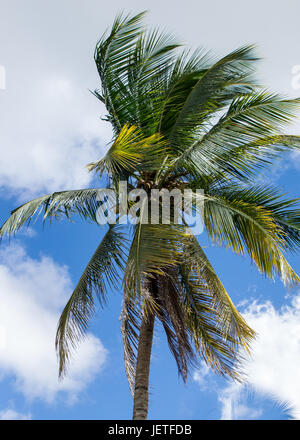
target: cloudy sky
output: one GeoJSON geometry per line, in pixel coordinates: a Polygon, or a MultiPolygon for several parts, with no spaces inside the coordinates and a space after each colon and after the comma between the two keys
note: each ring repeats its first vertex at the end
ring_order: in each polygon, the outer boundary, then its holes
{"type": "MultiPolygon", "coordinates": [[[[104,109],[89,91],[100,85],[93,59],[93,51],[98,38],[111,23],[116,13],[124,8],[124,2],[119,1],[71,0],[41,2],[37,0],[0,0],[0,219],[2,224],[13,208],[29,198],[57,190],[89,187],[93,182],[83,166],[104,153],[111,138],[111,128],[99,118],[104,115],[104,109]]],[[[3,241],[0,248],[0,419],[127,419],[131,417],[132,404],[123,366],[119,316],[121,303],[121,292],[112,292],[107,309],[99,311],[91,326],[89,334],[74,356],[68,376],[62,381],[57,380],[57,362],[54,346],[55,331],[60,312],[103,234],[99,228],[78,222],[72,224],[60,223],[44,228],[38,223],[23,231],[10,243],[3,241]]],[[[300,418],[300,291],[286,291],[279,280],[269,281],[263,280],[247,259],[234,256],[222,249],[210,246],[203,234],[199,239],[207,247],[207,251],[228,291],[258,335],[250,358],[245,361],[248,384],[241,386],[224,380],[211,373],[204,364],[192,374],[187,385],[182,384],[160,328],[156,328],[151,373],[150,419],[277,419],[300,418]]],[[[290,0],[273,3],[254,0],[246,4],[237,0],[201,2],[145,1],[127,0],[126,12],[149,11],[146,22],[170,31],[190,47],[204,46],[220,56],[246,43],[256,43],[258,54],[263,58],[258,67],[257,77],[266,87],[292,97],[300,95],[299,2],[290,0]]],[[[287,157],[261,178],[278,184],[293,197],[299,196],[300,155],[295,154],[287,157]]],[[[300,272],[299,256],[289,258],[295,269],[300,272]]],[[[296,123],[289,131],[300,134],[300,123],[296,123]]]]}

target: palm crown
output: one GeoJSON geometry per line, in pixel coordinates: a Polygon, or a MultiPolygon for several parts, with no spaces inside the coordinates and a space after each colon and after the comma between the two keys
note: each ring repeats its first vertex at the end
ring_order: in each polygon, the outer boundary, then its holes
{"type": "MultiPolygon", "coordinates": [[[[203,223],[208,236],[215,242],[241,254],[247,252],[260,271],[268,278],[278,275],[288,284],[299,283],[299,278],[288,263],[283,253],[297,248],[300,243],[298,201],[285,199],[277,188],[254,184],[260,167],[269,166],[278,155],[300,145],[300,137],[283,134],[283,127],[292,120],[300,103],[300,99],[287,99],[261,89],[253,78],[256,57],[251,46],[242,47],[216,61],[201,49],[192,53],[181,49],[171,36],[143,29],[141,23],[144,13],[134,16],[117,16],[109,34],[102,36],[96,47],[95,60],[101,82],[101,89],[94,91],[95,96],[105,104],[108,113],[106,118],[112,125],[114,137],[111,147],[103,158],[88,165],[89,170],[107,176],[107,187],[118,191],[120,181],[127,181],[128,189],[141,188],[148,192],[154,188],[204,189],[203,223]]],[[[62,314],[58,326],[56,341],[60,361],[59,374],[64,374],[71,350],[85,333],[96,306],[96,296],[104,306],[108,289],[119,286],[122,279],[123,292],[122,329],[126,371],[133,394],[137,377],[137,358],[141,349],[141,328],[156,317],[163,325],[171,351],[175,357],[180,375],[186,380],[190,366],[202,358],[218,373],[239,379],[239,355],[241,347],[248,349],[254,334],[235,307],[199,243],[186,224],[171,223],[144,224],[140,222],[133,226],[129,240],[125,237],[123,225],[111,225],[88,264],[62,314]]],[[[64,216],[68,218],[75,214],[97,222],[98,188],[58,192],[35,199],[14,210],[0,230],[1,236],[14,233],[34,216],[44,212],[43,221],[64,216]]]]}

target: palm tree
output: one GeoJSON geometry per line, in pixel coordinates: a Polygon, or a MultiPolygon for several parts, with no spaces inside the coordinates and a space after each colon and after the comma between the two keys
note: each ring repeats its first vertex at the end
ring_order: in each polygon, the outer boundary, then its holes
{"type": "MultiPolygon", "coordinates": [[[[96,47],[95,60],[102,86],[93,94],[105,104],[108,113],[105,119],[111,123],[114,135],[111,147],[103,158],[88,165],[89,171],[95,171],[100,177],[107,176],[107,188],[119,193],[119,181],[126,182],[128,189],[144,189],[148,195],[154,189],[204,189],[203,221],[206,232],[212,241],[242,255],[247,252],[262,274],[269,278],[279,275],[286,284],[296,284],[300,279],[286,260],[284,253],[295,249],[300,245],[300,219],[296,200],[287,200],[276,187],[255,183],[259,170],[272,164],[280,154],[300,146],[300,137],[283,134],[284,126],[293,119],[300,100],[283,98],[260,88],[253,78],[256,57],[252,46],[242,47],[215,61],[201,49],[192,53],[181,48],[172,37],[155,30],[146,31],[141,23],[144,13],[133,16],[118,15],[109,33],[102,36],[96,47]]],[[[161,322],[180,374],[185,382],[191,369],[201,358],[217,373],[236,380],[242,380],[241,361],[243,350],[248,350],[255,334],[235,307],[199,242],[185,222],[175,223],[175,207],[173,202],[170,224],[159,221],[154,224],[139,221],[131,227],[129,240],[125,235],[126,227],[121,221],[111,224],[83,273],[59,320],[55,344],[59,355],[59,376],[65,375],[71,352],[85,333],[96,308],[96,297],[104,307],[111,286],[123,288],[122,331],[126,372],[134,401],[133,419],[147,419],[149,372],[153,332],[155,320],[161,322]]],[[[99,188],[55,192],[33,200],[13,211],[0,230],[0,236],[10,235],[43,211],[43,221],[76,215],[97,222],[99,188]]],[[[139,219],[147,215],[148,201],[139,205],[139,219]]]]}

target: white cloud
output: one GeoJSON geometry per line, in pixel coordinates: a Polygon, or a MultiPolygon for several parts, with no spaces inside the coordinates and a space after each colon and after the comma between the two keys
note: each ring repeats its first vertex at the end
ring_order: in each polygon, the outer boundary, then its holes
{"type": "Polygon", "coordinates": [[[67,377],[62,382],[57,379],[58,367],[54,344],[56,329],[60,311],[72,291],[71,281],[66,267],[60,267],[51,258],[44,256],[37,260],[30,258],[19,244],[14,244],[0,250],[0,299],[1,303],[0,316],[1,327],[0,336],[0,376],[2,381],[8,375],[15,375],[14,387],[28,399],[38,398],[51,402],[60,392],[64,392],[65,397],[69,400],[73,401],[81,391],[94,379],[106,360],[107,352],[98,338],[91,334],[84,340],[73,357],[67,377]]]}
{"type": "Polygon", "coordinates": [[[16,107],[16,97],[12,96],[5,106],[5,111],[1,121],[3,125],[0,134],[1,155],[0,172],[0,186],[8,188],[19,195],[24,199],[42,193],[52,192],[57,190],[83,188],[89,185],[92,175],[86,171],[85,165],[101,156],[110,137],[105,124],[99,122],[100,105],[96,110],[93,104],[89,109],[88,102],[95,100],[87,90],[83,91],[81,87],[69,78],[47,73],[43,75],[40,71],[38,76],[33,78],[27,89],[22,92],[22,100],[16,107]],[[94,111],[92,115],[90,108],[94,111]]]}
{"type": "Polygon", "coordinates": [[[221,420],[253,419],[255,419],[261,416],[263,411],[262,408],[253,408],[246,404],[249,393],[249,389],[238,383],[231,382],[225,387],[221,389],[220,388],[217,383],[215,374],[211,370],[202,360],[200,368],[195,371],[193,375],[193,378],[200,387],[201,391],[205,392],[209,391],[217,394],[217,398],[221,405],[221,420]]]}
{"type": "Polygon", "coordinates": [[[89,89],[99,88],[99,78],[93,58],[94,47],[104,27],[91,13],[97,1],[87,7],[68,4],[50,5],[46,8],[41,8],[34,2],[29,2],[17,9],[8,3],[0,19],[0,34],[7,44],[1,45],[1,64],[6,73],[6,89],[1,91],[0,110],[1,115],[0,128],[0,145],[1,151],[0,174],[0,186],[3,195],[15,193],[23,200],[33,196],[58,190],[87,187],[90,183],[92,176],[85,168],[86,164],[101,157],[111,139],[110,125],[100,120],[105,113],[104,105],[90,94],[89,89]],[[89,25],[83,32],[78,32],[78,26],[82,25],[82,13],[88,10],[90,14],[89,25]],[[65,15],[69,16],[70,6],[72,10],[72,20],[59,19],[65,15]],[[55,32],[53,32],[53,20],[55,20],[55,32]],[[39,17],[38,22],[34,19],[37,13],[39,17]]]}
{"type": "Polygon", "coordinates": [[[264,393],[276,399],[280,402],[286,402],[292,406],[291,415],[295,418],[300,419],[300,378],[299,374],[300,356],[300,293],[292,298],[291,304],[283,306],[277,310],[270,301],[263,303],[259,303],[255,301],[248,307],[245,313],[245,318],[258,334],[257,340],[253,343],[252,350],[252,355],[245,365],[245,371],[248,377],[249,382],[257,392],[264,393]]]}
{"type": "Polygon", "coordinates": [[[300,292],[292,296],[286,296],[286,300],[290,299],[289,303],[277,309],[270,301],[261,302],[253,301],[243,305],[244,309],[243,315],[248,323],[257,333],[257,337],[251,347],[251,356],[246,357],[243,367],[244,374],[247,381],[243,384],[229,382],[227,386],[221,387],[215,379],[215,375],[203,364],[201,368],[194,373],[193,378],[200,386],[203,391],[215,392],[221,405],[221,419],[255,419],[265,417],[263,399],[274,400],[274,406],[282,412],[295,419],[300,419],[300,378],[299,374],[300,356],[300,292]]]}
{"type": "Polygon", "coordinates": [[[0,412],[0,420],[31,420],[31,414],[23,414],[19,413],[14,410],[10,409],[6,409],[1,411],[0,412]]]}
{"type": "Polygon", "coordinates": [[[211,371],[207,364],[203,361],[202,361],[199,368],[195,371],[193,375],[193,379],[197,382],[200,387],[200,388],[202,391],[206,390],[208,386],[212,386],[211,385],[211,378],[210,381],[207,380],[210,375],[211,371]]]}
{"type": "MultiPolygon", "coordinates": [[[[108,125],[98,120],[105,112],[103,106],[88,92],[88,88],[98,88],[100,82],[93,59],[93,53],[96,42],[102,33],[111,23],[119,7],[117,3],[104,11],[98,1],[91,0],[87,3],[66,0],[62,2],[55,1],[39,5],[35,0],[27,0],[25,4],[7,1],[0,18],[1,47],[0,86],[6,72],[5,90],[1,90],[0,111],[1,115],[0,144],[1,151],[0,174],[0,188],[16,193],[24,200],[38,194],[63,189],[89,186],[91,177],[84,168],[85,164],[100,157],[104,151],[106,142],[111,139],[111,131],[108,125]]],[[[288,29],[283,40],[282,35],[279,42],[285,46],[279,68],[273,42],[279,37],[276,33],[266,41],[265,35],[261,35],[265,53],[267,58],[263,64],[267,85],[270,80],[275,89],[280,89],[285,93],[297,95],[298,91],[293,89],[291,67],[300,62],[296,58],[290,42],[294,40],[294,31],[288,29]],[[268,46],[268,40],[273,43],[268,46]]],[[[222,41],[211,39],[202,42],[223,52],[237,46],[236,35],[226,33],[226,39],[222,41]]],[[[161,2],[152,2],[152,10],[147,20],[156,25],[161,21],[161,2]]],[[[195,42],[198,46],[198,35],[190,34],[192,26],[181,27],[191,45],[195,42]]],[[[254,36],[252,27],[245,29],[243,25],[243,30],[250,42],[254,36]]],[[[177,19],[180,23],[181,12],[177,11],[171,21],[171,29],[177,19]]],[[[281,164],[277,171],[278,175],[283,169],[281,164]]],[[[203,36],[211,34],[203,32],[203,36]]]]}
{"type": "Polygon", "coordinates": [[[263,415],[263,408],[252,408],[246,403],[250,393],[274,400],[274,404],[279,404],[292,418],[300,419],[300,378],[299,374],[300,356],[300,293],[292,298],[291,303],[278,309],[269,301],[261,303],[255,301],[249,304],[243,315],[247,321],[258,334],[257,338],[252,345],[251,356],[246,359],[243,368],[247,381],[247,385],[232,384],[222,389],[215,390],[218,394],[218,398],[221,404],[221,419],[245,419],[256,418],[263,415]]]}

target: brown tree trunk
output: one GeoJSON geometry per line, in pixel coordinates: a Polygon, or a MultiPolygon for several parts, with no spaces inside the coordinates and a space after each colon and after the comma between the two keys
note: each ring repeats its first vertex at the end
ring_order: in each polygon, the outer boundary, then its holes
{"type": "Polygon", "coordinates": [[[146,420],[148,413],[148,402],[149,394],[148,390],[149,386],[150,359],[152,346],[154,323],[155,318],[154,314],[149,311],[146,316],[143,317],[140,331],[137,356],[136,373],[135,382],[134,399],[133,416],[133,420],[146,420]]]}

